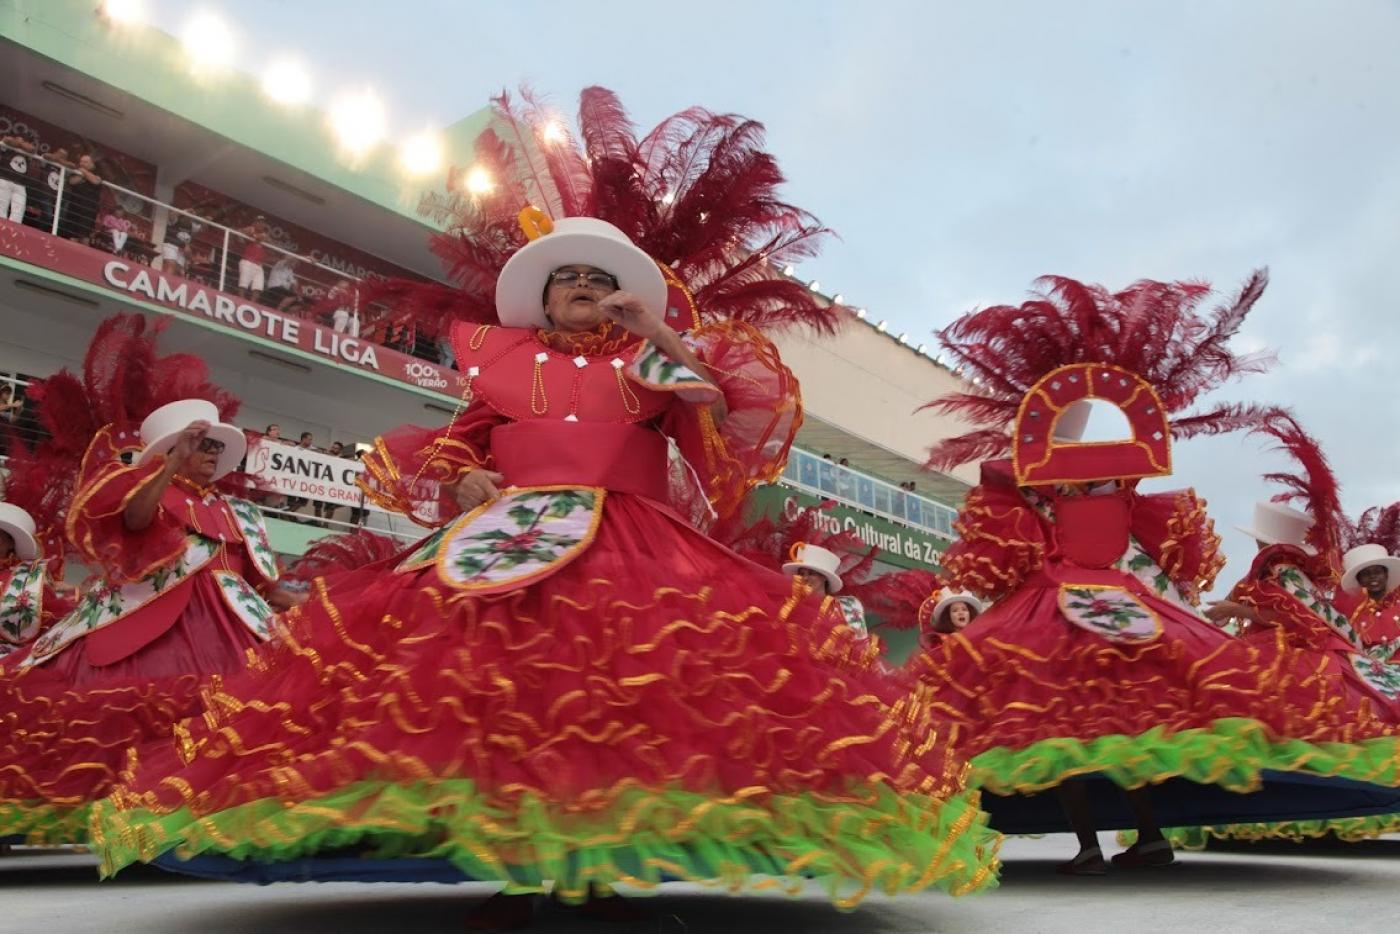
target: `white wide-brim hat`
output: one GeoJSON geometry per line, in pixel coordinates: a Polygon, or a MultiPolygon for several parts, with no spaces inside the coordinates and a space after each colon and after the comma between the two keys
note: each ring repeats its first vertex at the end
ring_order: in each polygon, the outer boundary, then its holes
{"type": "Polygon", "coordinates": [[[1339,586],[1348,594],[1358,594],[1362,589],[1357,578],[1359,572],[1369,567],[1379,566],[1385,568],[1389,574],[1388,581],[1392,587],[1400,583],[1400,559],[1390,555],[1383,545],[1376,544],[1363,544],[1348,551],[1343,557],[1343,574],[1339,586]]]}
{"type": "Polygon", "coordinates": [[[236,468],[246,453],[247,442],[243,431],[235,426],[220,421],[217,407],[209,401],[198,399],[187,399],[165,404],[154,411],[141,423],[140,436],[144,446],[136,461],[138,465],[148,463],[154,456],[168,453],[175,445],[179,437],[192,422],[203,420],[211,423],[207,437],[224,443],[224,451],[220,454],[212,480],[217,480],[236,468]]]}
{"type": "Polygon", "coordinates": [[[1280,544],[1297,546],[1309,555],[1316,554],[1316,548],[1306,543],[1306,537],[1315,522],[1313,515],[1282,504],[1269,501],[1260,501],[1255,504],[1251,527],[1236,526],[1236,529],[1267,545],[1280,544]]]}
{"type": "Polygon", "coordinates": [[[39,556],[39,548],[35,535],[36,526],[32,517],[26,510],[9,503],[0,503],[0,530],[10,535],[13,542],[16,556],[22,561],[31,561],[39,556]]]}
{"type": "Polygon", "coordinates": [[[792,554],[793,559],[782,566],[783,572],[791,577],[800,569],[811,570],[821,575],[828,582],[830,594],[838,593],[842,588],[843,582],[838,572],[841,558],[833,552],[820,546],[798,543],[794,548],[792,554]]]}
{"type": "Polygon", "coordinates": [[[664,315],[667,308],[668,290],[665,279],[655,261],[614,225],[595,218],[571,217],[554,221],[552,231],[532,240],[511,256],[500,273],[496,288],[496,309],[501,324],[508,327],[549,327],[543,298],[550,274],[563,266],[575,264],[593,266],[614,276],[621,290],[636,294],[646,306],[658,315],[664,315]]]}
{"type": "Polygon", "coordinates": [[[931,618],[935,625],[940,618],[945,609],[955,603],[961,602],[969,605],[973,612],[974,617],[982,613],[985,607],[982,601],[971,593],[963,591],[953,591],[942,596],[935,605],[931,618]]]}

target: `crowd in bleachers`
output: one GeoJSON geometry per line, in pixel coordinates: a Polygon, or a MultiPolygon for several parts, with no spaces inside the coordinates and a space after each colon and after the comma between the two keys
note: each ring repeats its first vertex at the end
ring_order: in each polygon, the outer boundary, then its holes
{"type": "Polygon", "coordinates": [[[265,217],[258,215],[252,223],[237,228],[221,223],[219,206],[196,205],[182,211],[103,179],[93,154],[54,149],[41,155],[33,141],[14,135],[0,138],[0,217],[40,229],[168,273],[178,274],[261,305],[333,328],[337,332],[450,367],[450,354],[418,332],[413,322],[381,306],[360,307],[358,279],[279,246],[265,217]]]}

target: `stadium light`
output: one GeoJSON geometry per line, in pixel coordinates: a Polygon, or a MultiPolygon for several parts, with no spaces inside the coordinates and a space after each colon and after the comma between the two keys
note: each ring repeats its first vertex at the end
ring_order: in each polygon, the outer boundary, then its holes
{"type": "Polygon", "coordinates": [[[856,317],[860,319],[865,319],[867,315],[867,310],[864,308],[859,308],[855,310],[856,317]]]}
{"type": "Polygon", "coordinates": [[[136,25],[146,20],[146,10],[143,0],[104,0],[101,9],[106,18],[114,23],[122,25],[136,25]]]}
{"type": "Polygon", "coordinates": [[[784,276],[793,277],[795,272],[795,267],[790,264],[784,266],[782,271],[784,276]]]}
{"type": "Polygon", "coordinates": [[[433,132],[425,131],[406,139],[401,147],[399,156],[401,165],[408,174],[415,177],[425,176],[439,171],[443,164],[443,148],[440,140],[433,132]]]}
{"type": "Polygon", "coordinates": [[[842,304],[844,297],[842,293],[836,293],[831,299],[832,304],[842,304]]]}
{"type": "Polygon", "coordinates": [[[820,285],[819,281],[814,279],[809,284],[808,288],[813,292],[820,292],[820,285]]]}
{"type": "Polygon", "coordinates": [[[475,196],[485,195],[494,190],[495,186],[494,180],[490,173],[482,167],[476,165],[466,175],[465,186],[468,192],[475,196]]]}
{"type": "Polygon", "coordinates": [[[186,54],[196,70],[215,70],[229,66],[234,60],[237,43],[231,30],[221,18],[209,11],[198,11],[187,21],[181,35],[181,41],[186,54]]]}
{"type": "Polygon", "coordinates": [[[882,320],[877,324],[876,329],[881,333],[885,333],[887,326],[887,321],[882,320]]]}
{"type": "Polygon", "coordinates": [[[386,119],[384,109],[378,98],[370,90],[341,94],[332,105],[329,112],[330,125],[343,149],[353,156],[363,155],[381,141],[386,131],[386,119]]]}
{"type": "Polygon", "coordinates": [[[280,59],[274,61],[263,75],[261,86],[264,93],[271,100],[282,105],[295,107],[306,104],[311,98],[311,81],[306,69],[294,60],[288,59],[280,59]]]}

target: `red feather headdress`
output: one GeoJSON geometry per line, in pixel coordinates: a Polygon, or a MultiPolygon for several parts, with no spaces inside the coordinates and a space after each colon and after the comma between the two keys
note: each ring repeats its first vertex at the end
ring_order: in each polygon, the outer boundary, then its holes
{"type": "Polygon", "coordinates": [[[359,529],[352,532],[325,537],[313,541],[304,553],[289,565],[280,577],[284,581],[307,584],[318,578],[330,578],[349,571],[360,569],[391,557],[404,549],[404,544],[388,536],[365,529],[359,529]]]}
{"type": "MultiPolygon", "coordinates": [[[[943,470],[976,460],[1005,455],[1012,448],[1010,430],[1024,396],[1042,377],[1063,366],[1079,363],[1109,364],[1139,375],[1154,388],[1167,414],[1175,415],[1235,375],[1264,371],[1271,357],[1237,353],[1228,347],[1267,284],[1267,272],[1259,269],[1230,301],[1206,315],[1199,308],[1211,291],[1205,283],[1140,281],[1118,292],[1059,276],[1039,279],[1040,292],[1020,306],[998,305],[969,313],[938,333],[941,344],[974,389],[942,396],[926,407],[962,418],[977,428],[940,442],[930,451],[929,468],[943,470]]],[[[1172,435],[1179,438],[1231,430],[1255,423],[1249,411],[1230,405],[1171,419],[1172,435]]]]}
{"type": "MultiPolygon", "coordinates": [[[[183,399],[202,398],[217,405],[221,419],[230,420],[237,412],[240,400],[209,381],[207,365],[200,357],[185,353],[157,355],[157,338],[169,319],[161,319],[151,327],[141,315],[121,314],[101,322],[86,351],[81,378],[66,370],[27,386],[26,392],[37,404],[37,417],[46,437],[32,447],[12,438],[6,497],[32,514],[49,556],[61,555],[65,547],[63,535],[67,509],[79,479],[79,469],[90,443],[103,427],[111,426],[117,443],[135,444],[141,421],[159,406],[183,399]]],[[[235,473],[220,479],[220,489],[247,492],[247,475],[235,473]]]]}
{"type": "Polygon", "coordinates": [[[1291,412],[1281,407],[1272,407],[1258,412],[1256,424],[1249,427],[1249,433],[1268,437],[1297,464],[1296,472],[1277,471],[1264,474],[1264,480],[1284,486],[1284,491],[1273,496],[1272,501],[1294,506],[1310,514],[1315,522],[1306,536],[1306,543],[1316,550],[1319,567],[1314,571],[1333,580],[1340,569],[1340,555],[1343,536],[1348,524],[1340,502],[1339,483],[1318,442],[1305,431],[1291,412]]]}
{"type": "Polygon", "coordinates": [[[585,215],[613,223],[654,259],[672,269],[692,295],[702,322],[733,318],[766,330],[800,323],[830,334],[844,318],[835,307],[825,306],[809,288],[781,273],[784,265],[813,255],[828,231],[809,213],[778,198],[783,177],[774,157],[763,149],[763,125],[743,117],[693,108],[676,113],[639,138],[615,93],[593,86],[581,92],[577,138],[527,91],[519,107],[504,93],[494,100],[497,123],[476,139],[476,165],[469,173],[455,167],[449,175],[447,193],[425,196],[420,210],[448,228],[431,243],[455,287],[397,280],[366,284],[364,301],[387,302],[437,335],[452,320],[495,321],[495,280],[508,258],[527,241],[518,221],[522,209],[533,205],[553,219],[585,215]],[[491,191],[471,193],[465,184],[478,172],[491,181],[491,191]]]}
{"type": "Polygon", "coordinates": [[[1370,507],[1364,511],[1355,523],[1347,523],[1343,530],[1343,547],[1348,550],[1362,545],[1371,544],[1381,545],[1392,555],[1400,554],[1400,501],[1384,507],[1370,507]]]}

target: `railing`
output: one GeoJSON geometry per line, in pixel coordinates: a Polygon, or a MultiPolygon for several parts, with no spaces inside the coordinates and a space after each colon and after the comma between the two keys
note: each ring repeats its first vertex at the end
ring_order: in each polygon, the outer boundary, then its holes
{"type": "MultiPolygon", "coordinates": [[[[21,211],[23,223],[157,269],[175,273],[288,314],[314,314],[336,330],[437,363],[438,347],[416,340],[412,327],[394,320],[382,306],[359,307],[358,277],[273,245],[255,225],[239,230],[104,180],[93,182],[95,173],[29,153],[23,153],[47,183],[28,185],[28,197],[21,211]],[[336,303],[338,292],[345,302],[336,303]]],[[[9,158],[13,148],[0,145],[0,157],[9,158]]],[[[0,216],[10,218],[9,204],[0,204],[0,216]]]]}
{"type": "Polygon", "coordinates": [[[780,482],[797,490],[842,504],[887,520],[946,538],[954,537],[953,523],[958,510],[912,491],[901,488],[826,457],[798,448],[793,448],[780,482]]]}
{"type": "Polygon", "coordinates": [[[401,515],[361,507],[348,507],[342,504],[318,503],[313,502],[311,511],[302,511],[303,505],[294,510],[265,503],[259,504],[259,508],[267,517],[316,526],[326,530],[326,535],[349,533],[362,528],[397,539],[407,545],[424,537],[429,531],[401,515]],[[314,508],[319,505],[323,507],[319,512],[314,508]]]}

